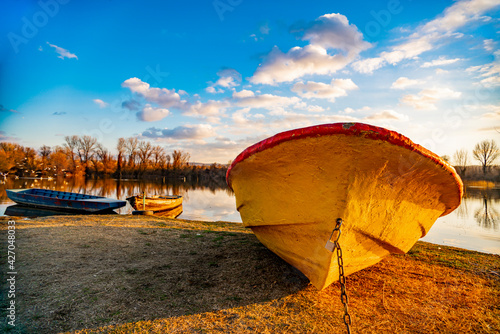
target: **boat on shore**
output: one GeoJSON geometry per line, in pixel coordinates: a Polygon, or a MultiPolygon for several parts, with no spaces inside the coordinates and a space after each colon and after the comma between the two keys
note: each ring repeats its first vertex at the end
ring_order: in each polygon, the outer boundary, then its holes
{"type": "Polygon", "coordinates": [[[348,275],[375,264],[391,253],[403,254],[409,251],[417,240],[425,236],[438,217],[447,215],[460,205],[463,192],[463,184],[455,169],[440,157],[398,133],[382,128],[360,123],[334,123],[292,130],[280,133],[249,147],[236,157],[227,172],[227,183],[235,193],[237,209],[245,226],[251,229],[257,237],[265,246],[306,275],[317,289],[323,289],[339,278],[337,254],[333,249],[331,239],[338,217],[343,220],[339,242],[342,250],[344,275],[348,275]]]}
{"type": "Polygon", "coordinates": [[[111,212],[112,210],[120,208],[126,205],[126,201],[113,199],[100,196],[82,194],[44,189],[32,188],[28,189],[7,189],[6,191],[8,198],[20,205],[62,211],[78,213],[80,212],[93,213],[111,212]]]}
{"type": "Polygon", "coordinates": [[[153,214],[154,216],[158,216],[166,218],[176,218],[182,214],[183,212],[183,208],[182,204],[178,206],[171,209],[159,211],[154,211],[153,214]]]}
{"type": "Polygon", "coordinates": [[[171,210],[178,207],[182,205],[183,197],[178,195],[163,195],[151,196],[137,195],[126,198],[130,205],[136,210],[146,210],[153,211],[155,214],[171,210]]]}

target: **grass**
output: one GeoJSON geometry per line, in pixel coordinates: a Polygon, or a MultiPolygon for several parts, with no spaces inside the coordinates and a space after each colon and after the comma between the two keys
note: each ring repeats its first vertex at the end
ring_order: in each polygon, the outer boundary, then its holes
{"type": "MultiPolygon", "coordinates": [[[[223,222],[200,222],[168,219],[148,216],[117,216],[58,216],[16,221],[16,264],[20,279],[16,281],[18,326],[14,329],[4,324],[5,314],[1,314],[0,330],[9,333],[313,333],[345,333],[342,321],[343,309],[340,300],[338,283],[318,292],[302,274],[262,246],[251,232],[238,224],[223,222]]],[[[418,242],[407,255],[395,255],[388,257],[376,265],[347,277],[350,313],[353,319],[353,333],[495,333],[500,331],[500,256],[418,242]]],[[[6,220],[0,221],[1,233],[0,265],[2,274],[6,272],[6,220]]],[[[4,283],[1,293],[2,313],[6,304],[6,287],[4,283]]]]}

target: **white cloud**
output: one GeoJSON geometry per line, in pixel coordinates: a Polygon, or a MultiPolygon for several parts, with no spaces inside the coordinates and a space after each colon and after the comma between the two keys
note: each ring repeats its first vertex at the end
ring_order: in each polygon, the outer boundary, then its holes
{"type": "Polygon", "coordinates": [[[315,105],[311,105],[307,107],[307,109],[309,112],[316,113],[320,113],[325,111],[325,109],[323,107],[315,105]]]}
{"type": "Polygon", "coordinates": [[[425,89],[421,91],[417,94],[411,94],[403,96],[401,102],[419,110],[436,110],[437,108],[435,104],[440,100],[445,99],[455,99],[461,96],[461,92],[456,92],[448,88],[433,88],[429,89],[425,89]]]}
{"type": "Polygon", "coordinates": [[[484,49],[489,52],[492,52],[496,50],[498,48],[496,47],[497,43],[492,39],[487,39],[483,41],[484,49]]]}
{"type": "Polygon", "coordinates": [[[218,88],[216,89],[217,86],[225,88],[233,88],[238,86],[241,84],[242,78],[241,74],[237,71],[228,67],[227,69],[220,70],[217,74],[219,78],[216,82],[212,84],[204,90],[210,93],[221,93],[225,90],[218,88]]]}
{"type": "Polygon", "coordinates": [[[363,41],[363,35],[354,24],[350,24],[346,16],[332,13],[323,15],[305,27],[302,39],[310,42],[310,44],[320,46],[326,49],[339,49],[349,53],[352,52],[358,54],[360,51],[370,47],[370,43],[363,41]]]}
{"type": "Polygon", "coordinates": [[[392,110],[383,110],[383,111],[372,114],[364,118],[364,120],[372,121],[373,120],[392,120],[405,121],[409,120],[409,116],[399,113],[398,113],[392,110]]]}
{"type": "Polygon", "coordinates": [[[404,89],[408,87],[417,85],[425,83],[423,81],[419,80],[415,80],[409,79],[406,77],[401,77],[396,80],[396,81],[392,83],[391,88],[394,89],[404,89]]]}
{"type": "Polygon", "coordinates": [[[173,129],[168,129],[150,128],[143,132],[141,136],[145,137],[159,139],[166,138],[170,139],[183,140],[198,140],[210,137],[213,137],[217,135],[215,131],[210,124],[197,124],[195,125],[191,125],[179,126],[173,129]]]}
{"type": "Polygon", "coordinates": [[[265,84],[274,85],[278,83],[292,81],[308,74],[330,74],[345,67],[349,63],[350,59],[340,53],[332,56],[328,54],[326,49],[315,45],[308,45],[304,47],[296,47],[289,50],[286,54],[282,52],[276,47],[273,50],[267,57],[266,61],[260,66],[249,80],[255,84],[265,84]]]}
{"type": "Polygon", "coordinates": [[[240,107],[247,108],[263,108],[269,110],[274,110],[277,108],[281,108],[299,103],[300,99],[296,97],[289,97],[279,96],[271,94],[262,94],[260,95],[250,94],[254,92],[246,90],[241,91],[233,93],[233,98],[235,101],[235,105],[240,107]]]}
{"type": "Polygon", "coordinates": [[[220,101],[210,100],[204,103],[198,102],[189,106],[184,113],[184,115],[205,118],[207,121],[215,123],[219,122],[220,118],[224,113],[226,109],[230,107],[230,103],[226,101],[220,101]]]}
{"type": "Polygon", "coordinates": [[[467,72],[474,73],[474,72],[478,73],[478,78],[481,79],[478,83],[488,88],[500,86],[500,51],[498,51],[494,53],[495,55],[495,60],[488,64],[470,67],[466,69],[467,72]]]}
{"type": "Polygon", "coordinates": [[[307,83],[299,82],[294,85],[291,90],[296,93],[300,96],[308,99],[312,98],[316,98],[327,99],[331,102],[335,102],[335,98],[343,96],[347,96],[347,91],[349,90],[358,89],[357,85],[350,79],[333,79],[330,84],[327,84],[319,82],[308,81],[307,83]]]}
{"type": "MultiPolygon", "coordinates": [[[[74,54],[63,48],[53,44],[50,44],[48,41],[47,43],[49,46],[54,48],[56,52],[57,53],[59,54],[58,58],[64,59],[65,58],[73,58],[78,59],[78,57],[74,54]]],[[[39,49],[41,52],[40,48],[39,49]]]]}
{"type": "Polygon", "coordinates": [[[252,108],[243,108],[241,109],[236,111],[231,115],[234,124],[242,126],[248,124],[249,118],[248,119],[248,114],[251,109],[252,108]]]}
{"type": "Polygon", "coordinates": [[[384,65],[385,61],[383,58],[379,57],[374,57],[376,58],[370,58],[357,61],[352,64],[353,69],[359,73],[370,74],[384,65]]]}
{"type": "Polygon", "coordinates": [[[149,102],[157,104],[165,108],[175,107],[178,108],[182,108],[186,102],[181,100],[180,95],[174,90],[176,89],[169,90],[165,88],[153,88],[147,83],[139,79],[134,77],[127,80],[122,83],[122,87],[129,88],[131,92],[139,94],[149,102]]]}
{"type": "Polygon", "coordinates": [[[136,113],[138,120],[149,122],[159,121],[169,115],[169,110],[162,108],[157,108],[153,107],[149,104],[146,104],[142,110],[136,113]]]}
{"type": "Polygon", "coordinates": [[[425,34],[440,33],[448,34],[465,25],[471,22],[483,19],[482,14],[500,4],[497,0],[470,0],[468,1],[457,1],[451,7],[446,8],[443,15],[425,24],[421,29],[421,33],[425,34]]]}
{"type": "Polygon", "coordinates": [[[253,91],[247,90],[242,90],[238,92],[237,93],[236,91],[232,93],[233,98],[237,99],[248,98],[246,97],[251,97],[255,96],[255,93],[253,91]]]}
{"type": "Polygon", "coordinates": [[[451,59],[447,59],[444,57],[439,57],[439,59],[436,59],[430,62],[425,62],[421,67],[425,68],[430,67],[434,67],[439,66],[452,64],[463,59],[459,58],[451,59]]]}
{"type": "Polygon", "coordinates": [[[108,106],[108,103],[107,103],[100,99],[93,99],[93,102],[97,104],[100,108],[104,108],[108,106]]]}
{"type": "Polygon", "coordinates": [[[217,89],[213,86],[209,86],[204,90],[207,92],[213,94],[223,93],[224,91],[223,89],[217,88],[217,89]]]}
{"type": "Polygon", "coordinates": [[[293,47],[285,54],[276,47],[270,52],[264,62],[255,72],[253,76],[249,79],[251,83],[273,85],[277,83],[292,81],[308,74],[331,74],[343,68],[357,57],[360,52],[370,47],[370,43],[363,41],[363,37],[355,25],[349,23],[346,17],[340,14],[326,14],[306,26],[300,26],[298,31],[302,32],[302,39],[310,42],[304,47],[293,47]],[[336,50],[340,52],[330,54],[327,50],[336,50]]]}
{"type": "Polygon", "coordinates": [[[445,10],[443,14],[427,23],[416,28],[414,33],[407,37],[404,42],[391,48],[391,50],[383,52],[377,57],[358,61],[352,66],[356,71],[364,73],[370,73],[386,64],[390,64],[395,65],[405,59],[412,59],[427,51],[435,49],[437,44],[448,38],[459,38],[464,35],[456,32],[456,30],[472,22],[482,20],[482,14],[500,4],[497,0],[463,0],[456,2],[445,10]]]}
{"type": "Polygon", "coordinates": [[[482,112],[484,112],[480,117],[484,119],[500,119],[500,105],[494,105],[491,104],[487,105],[468,105],[466,106],[467,110],[478,110],[482,112]]]}

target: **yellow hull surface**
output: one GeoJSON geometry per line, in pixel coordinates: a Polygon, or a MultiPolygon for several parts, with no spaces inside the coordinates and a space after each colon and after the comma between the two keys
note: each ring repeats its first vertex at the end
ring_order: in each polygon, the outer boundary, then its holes
{"type": "Polygon", "coordinates": [[[433,153],[395,132],[361,123],[335,123],[293,130],[278,134],[246,149],[235,159],[227,173],[227,183],[235,191],[236,205],[245,226],[250,228],[265,246],[305,274],[316,288],[323,289],[339,278],[336,253],[324,248],[335,226],[337,217],[343,219],[342,232],[339,240],[343,253],[344,273],[348,275],[372,265],[391,253],[406,253],[420,237],[424,237],[438,217],[448,214],[460,205],[463,189],[462,182],[453,167],[433,153]]]}

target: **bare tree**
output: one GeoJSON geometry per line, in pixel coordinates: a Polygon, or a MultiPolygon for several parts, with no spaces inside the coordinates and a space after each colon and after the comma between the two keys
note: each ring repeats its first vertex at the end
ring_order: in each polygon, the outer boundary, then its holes
{"type": "Polygon", "coordinates": [[[68,149],[69,148],[65,147],[55,146],[49,158],[49,163],[55,174],[56,173],[64,173],[69,166],[70,166],[71,162],[67,153],[68,149]]]}
{"type": "Polygon", "coordinates": [[[99,173],[98,167],[98,163],[101,162],[103,166],[104,167],[107,163],[110,157],[109,151],[101,144],[97,142],[93,150],[94,152],[90,159],[91,159],[94,165],[96,173],[99,173]]]}
{"type": "Polygon", "coordinates": [[[37,158],[37,154],[36,150],[30,147],[24,147],[23,151],[24,153],[24,164],[27,168],[28,170],[32,170],[30,174],[35,173],[35,172],[37,168],[36,160],[37,158]]]}
{"type": "Polygon", "coordinates": [[[473,152],[474,158],[480,162],[483,170],[483,174],[486,174],[487,170],[493,163],[500,154],[500,150],[494,140],[489,141],[485,140],[475,145],[473,152]]]}
{"type": "Polygon", "coordinates": [[[44,145],[40,147],[39,152],[43,159],[46,159],[51,153],[51,148],[49,146],[45,145],[44,145]]]}
{"type": "Polygon", "coordinates": [[[130,137],[130,138],[125,139],[125,148],[128,155],[128,165],[131,166],[135,166],[135,161],[137,153],[138,141],[138,139],[134,137],[130,137]]]}
{"type": "Polygon", "coordinates": [[[173,163],[172,161],[173,167],[174,169],[179,168],[183,166],[189,162],[190,154],[186,152],[182,152],[181,150],[174,150],[173,154],[172,152],[172,157],[173,163]]]}
{"type": "Polygon", "coordinates": [[[40,147],[39,152],[40,155],[42,159],[42,163],[41,167],[43,171],[44,170],[46,169],[47,161],[48,158],[51,153],[51,148],[48,146],[44,145],[40,147]]]}
{"type": "Polygon", "coordinates": [[[461,149],[459,150],[458,150],[454,153],[453,158],[455,164],[458,168],[461,175],[465,175],[469,158],[468,153],[465,149],[461,149]]]}
{"type": "Polygon", "coordinates": [[[158,166],[163,170],[167,167],[168,169],[170,162],[170,155],[164,153],[159,157],[158,162],[158,166]]]}
{"type": "Polygon", "coordinates": [[[152,151],[152,155],[154,160],[154,165],[156,169],[159,165],[160,161],[165,154],[164,148],[162,146],[158,145],[157,145],[153,147],[152,151]]]}
{"type": "Polygon", "coordinates": [[[77,153],[78,150],[79,140],[78,136],[74,135],[72,136],[66,136],[65,139],[65,143],[62,145],[66,148],[66,152],[70,158],[72,163],[72,167],[73,171],[75,171],[76,165],[75,161],[75,157],[77,153]]]}
{"type": "Polygon", "coordinates": [[[121,171],[123,160],[122,162],[126,149],[126,141],[124,138],[120,138],[118,139],[117,148],[118,153],[117,160],[117,170],[118,178],[121,178],[121,171]]]}
{"type": "Polygon", "coordinates": [[[138,153],[140,161],[141,166],[147,167],[146,166],[148,165],[149,161],[150,158],[153,153],[153,147],[149,141],[140,141],[138,147],[138,153]]]}
{"type": "Polygon", "coordinates": [[[88,162],[92,157],[94,153],[94,149],[96,145],[97,141],[97,139],[86,135],[78,139],[78,151],[80,159],[80,160],[85,167],[85,174],[87,174],[88,170],[88,162]]]}

